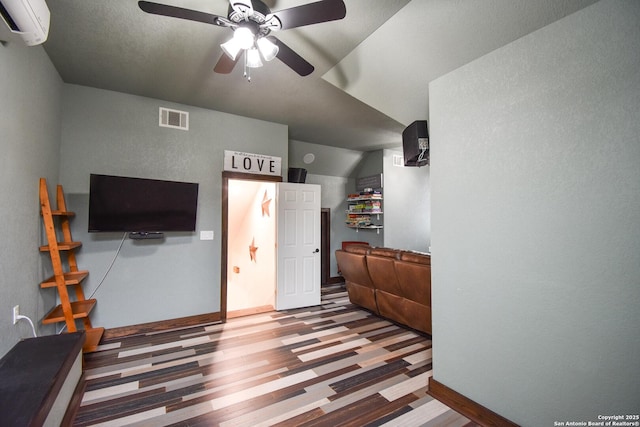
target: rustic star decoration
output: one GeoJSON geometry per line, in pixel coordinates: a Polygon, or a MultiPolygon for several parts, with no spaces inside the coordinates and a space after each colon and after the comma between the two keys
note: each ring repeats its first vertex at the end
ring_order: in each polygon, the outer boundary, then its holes
{"type": "Polygon", "coordinates": [[[249,245],[250,256],[250,260],[254,262],[258,262],[256,260],[256,252],[258,249],[259,248],[255,246],[255,237],[254,237],[250,246],[249,245]]]}
{"type": "Polygon", "coordinates": [[[267,194],[267,190],[265,190],[262,203],[262,217],[266,216],[270,217],[269,207],[272,199],[268,198],[267,194]]]}

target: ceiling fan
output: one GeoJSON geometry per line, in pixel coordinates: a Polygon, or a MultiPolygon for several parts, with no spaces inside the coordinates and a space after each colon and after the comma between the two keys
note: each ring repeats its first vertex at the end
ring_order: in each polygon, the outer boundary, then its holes
{"type": "Polygon", "coordinates": [[[306,76],[314,71],[314,67],[298,54],[270,33],[308,25],[342,19],[346,16],[346,7],[343,0],[325,0],[273,12],[260,0],[230,0],[227,17],[220,16],[190,9],[146,1],[139,1],[138,5],[143,12],[194,21],[233,29],[233,38],[220,45],[224,53],[220,58],[214,68],[217,73],[227,74],[231,72],[240,58],[244,57],[244,75],[250,81],[249,69],[263,66],[261,58],[267,61],[277,58],[301,76],[306,76]]]}

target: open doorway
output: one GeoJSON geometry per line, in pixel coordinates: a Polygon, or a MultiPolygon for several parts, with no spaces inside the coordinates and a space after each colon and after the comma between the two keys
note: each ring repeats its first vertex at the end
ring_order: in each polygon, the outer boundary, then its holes
{"type": "Polygon", "coordinates": [[[227,302],[228,318],[259,312],[272,311],[275,305],[276,273],[276,224],[274,212],[275,183],[267,182],[231,179],[228,186],[229,204],[227,258],[227,302]]]}
{"type": "Polygon", "coordinates": [[[222,225],[223,235],[221,241],[221,320],[224,321],[228,318],[273,310],[276,284],[275,211],[275,182],[282,182],[281,177],[267,176],[227,172],[223,172],[222,205],[222,225]]]}

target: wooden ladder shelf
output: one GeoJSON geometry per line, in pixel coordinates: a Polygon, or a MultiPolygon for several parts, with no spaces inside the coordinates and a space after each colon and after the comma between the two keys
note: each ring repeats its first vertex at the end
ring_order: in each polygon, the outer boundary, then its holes
{"type": "Polygon", "coordinates": [[[74,242],[71,235],[69,218],[76,214],[67,210],[62,185],[57,185],[56,199],[57,209],[52,211],[49,198],[46,179],[41,177],[39,190],[41,209],[48,245],[40,246],[40,252],[49,252],[54,274],[40,284],[41,288],[56,288],[60,299],[60,304],[52,309],[44,318],[42,322],[45,324],[65,322],[67,332],[78,332],[77,320],[81,321],[85,334],[85,342],[83,348],[85,352],[95,351],[103,335],[104,327],[92,327],[89,315],[96,303],[96,299],[86,299],[82,287],[82,282],[90,273],[86,270],[79,270],[76,262],[75,249],[81,246],[81,242],[74,242]],[[62,240],[58,240],[58,233],[56,229],[57,222],[62,233],[62,240]],[[66,254],[66,272],[61,257],[61,252],[66,254]],[[75,295],[73,302],[69,295],[69,288],[75,295]]]}

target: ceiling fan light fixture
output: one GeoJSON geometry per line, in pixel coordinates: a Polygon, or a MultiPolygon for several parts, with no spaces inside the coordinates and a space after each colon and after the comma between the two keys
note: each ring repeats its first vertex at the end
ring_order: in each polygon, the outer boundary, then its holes
{"type": "Polygon", "coordinates": [[[300,76],[306,76],[314,72],[314,67],[302,57],[281,41],[272,37],[263,41],[272,31],[284,30],[343,19],[346,15],[346,6],[343,0],[320,0],[299,6],[282,9],[273,14],[263,0],[228,0],[227,18],[202,11],[164,4],[146,0],[139,0],[138,5],[143,12],[151,14],[188,20],[227,28],[234,31],[232,39],[220,45],[224,52],[214,67],[214,73],[229,74],[236,64],[239,56],[246,50],[244,61],[245,65],[245,74],[249,80],[248,68],[262,66],[262,60],[269,61],[276,57],[300,76]],[[250,67],[247,66],[247,59],[250,55],[250,67]]]}
{"type": "Polygon", "coordinates": [[[256,43],[258,48],[263,57],[266,61],[270,61],[274,59],[277,55],[279,51],[279,47],[268,39],[261,36],[256,43]]]}
{"type": "Polygon", "coordinates": [[[247,27],[241,26],[235,30],[233,38],[241,49],[248,49],[252,47],[254,43],[254,33],[247,27]]]}
{"type": "Polygon", "coordinates": [[[260,58],[260,54],[258,50],[254,47],[255,48],[248,49],[246,52],[246,66],[250,68],[258,68],[263,66],[263,64],[260,58]]]}
{"type": "Polygon", "coordinates": [[[228,56],[233,60],[235,61],[239,52],[240,52],[241,48],[239,44],[235,38],[233,38],[228,41],[220,45],[224,53],[228,56]]]}

